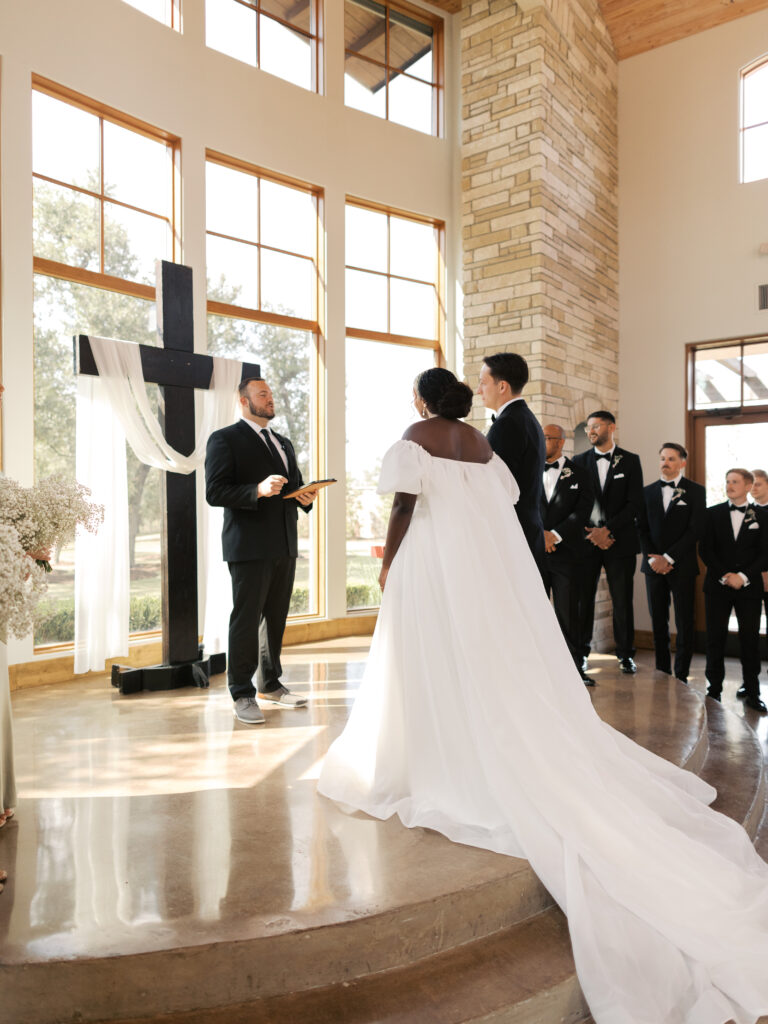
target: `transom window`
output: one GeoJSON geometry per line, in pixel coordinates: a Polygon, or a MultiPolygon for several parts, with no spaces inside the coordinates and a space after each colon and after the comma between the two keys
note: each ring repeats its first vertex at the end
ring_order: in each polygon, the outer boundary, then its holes
{"type": "Polygon", "coordinates": [[[180,0],[123,0],[128,4],[145,14],[170,27],[179,30],[180,26],[180,0]]]}
{"type": "Polygon", "coordinates": [[[768,59],[762,59],[741,72],[741,180],[745,183],[768,177],[768,59]]]}
{"type": "Polygon", "coordinates": [[[695,410],[741,409],[768,405],[768,338],[762,337],[690,346],[693,363],[693,392],[689,407],[695,410]]]}
{"type": "Polygon", "coordinates": [[[206,0],[206,43],[209,47],[309,90],[316,91],[320,89],[318,58],[317,0],[206,0]]]}
{"type": "Polygon", "coordinates": [[[345,105],[426,133],[440,135],[441,109],[440,69],[442,41],[442,21],[418,9],[402,4],[379,3],[374,0],[345,0],[345,105]]]}

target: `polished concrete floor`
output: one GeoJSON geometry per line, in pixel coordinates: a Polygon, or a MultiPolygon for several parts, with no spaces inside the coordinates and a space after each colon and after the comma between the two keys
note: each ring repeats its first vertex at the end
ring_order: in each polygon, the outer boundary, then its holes
{"type": "MultiPolygon", "coordinates": [[[[286,649],[284,682],[310,698],[309,707],[294,711],[266,706],[267,725],[251,728],[234,720],[223,676],[215,678],[210,689],[121,697],[105,677],[17,692],[14,697],[20,799],[16,818],[0,831],[0,862],[11,878],[0,900],[0,964],[20,966],[203,946],[220,941],[278,940],[307,926],[351,923],[408,903],[415,891],[424,900],[511,877],[510,859],[450,843],[435,834],[345,814],[315,793],[315,782],[324,753],[343,725],[363,671],[368,638],[348,638],[286,649]]],[[[589,667],[598,684],[591,695],[599,714],[642,744],[681,764],[694,755],[705,707],[694,692],[704,690],[703,660],[697,656],[689,689],[652,670],[652,655],[641,651],[637,677],[620,676],[613,657],[596,655],[589,667]]],[[[768,721],[734,699],[739,679],[731,663],[723,701],[757,730],[764,754],[768,751],[768,721]]]]}

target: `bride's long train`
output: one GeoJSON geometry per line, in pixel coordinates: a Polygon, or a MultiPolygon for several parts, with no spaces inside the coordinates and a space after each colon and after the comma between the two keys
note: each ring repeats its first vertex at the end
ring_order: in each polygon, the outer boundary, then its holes
{"type": "Polygon", "coordinates": [[[321,794],[382,819],[397,814],[405,825],[433,828],[455,841],[527,859],[567,915],[577,971],[596,1024],[752,1024],[768,1010],[768,866],[758,857],[742,827],[707,806],[717,794],[707,783],[631,742],[598,718],[570,658],[512,508],[517,488],[506,467],[495,456],[487,466],[433,458],[413,442],[400,441],[385,456],[379,489],[420,494],[410,528],[392,565],[363,683],[346,727],[327,755],[318,784],[321,794]]]}

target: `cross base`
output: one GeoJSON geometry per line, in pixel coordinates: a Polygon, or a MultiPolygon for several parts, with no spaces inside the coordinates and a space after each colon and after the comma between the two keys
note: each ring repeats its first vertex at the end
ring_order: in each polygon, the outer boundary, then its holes
{"type": "Polygon", "coordinates": [[[211,675],[216,675],[226,671],[226,654],[214,654],[204,658],[202,646],[198,652],[198,659],[194,661],[155,665],[141,668],[129,666],[113,665],[111,672],[111,685],[119,689],[121,695],[133,694],[143,691],[161,691],[193,686],[208,688],[211,675]]]}

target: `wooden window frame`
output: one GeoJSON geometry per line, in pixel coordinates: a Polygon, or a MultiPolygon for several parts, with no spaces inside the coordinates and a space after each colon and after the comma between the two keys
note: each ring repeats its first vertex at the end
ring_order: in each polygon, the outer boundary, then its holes
{"type": "Polygon", "coordinates": [[[764,120],[749,125],[745,124],[745,92],[749,76],[764,66],[768,65],[768,54],[764,54],[740,70],[739,117],[739,160],[740,172],[739,179],[741,184],[750,184],[754,181],[761,181],[768,178],[768,166],[765,173],[759,178],[751,179],[748,183],[745,179],[745,142],[747,132],[753,129],[768,126],[768,111],[764,120]]]}
{"type": "MultiPolygon", "coordinates": [[[[100,146],[100,174],[101,194],[33,172],[33,179],[44,180],[73,191],[90,195],[100,200],[101,237],[100,242],[99,265],[103,269],[103,122],[106,120],[156,141],[163,142],[171,149],[172,169],[170,218],[160,218],[168,221],[171,231],[173,260],[178,259],[181,251],[180,224],[180,203],[181,143],[178,137],[166,131],[34,73],[31,79],[31,89],[83,110],[99,118],[100,146]]],[[[33,273],[155,302],[157,298],[155,286],[80,267],[33,255],[33,273]]],[[[72,651],[74,642],[55,644],[34,644],[34,654],[72,651]]],[[[143,642],[161,636],[161,629],[129,634],[129,642],[143,642]]],[[[110,198],[108,202],[158,217],[154,213],[110,198]]],[[[179,4],[174,0],[174,9],[179,4]]]]}
{"type": "MultiPolygon", "coordinates": [[[[160,24],[180,33],[182,30],[181,5],[181,0],[171,0],[170,5],[170,20],[162,20],[151,15],[145,15],[160,24]]],[[[129,5],[141,13],[146,13],[135,7],[131,0],[123,0],[129,5]]]]}
{"type": "Polygon", "coordinates": [[[385,120],[389,121],[389,92],[391,76],[404,76],[422,84],[429,84],[433,91],[432,137],[442,138],[445,134],[444,29],[444,19],[403,0],[375,0],[376,3],[385,8],[385,62],[378,61],[354,50],[345,47],[345,65],[347,57],[352,57],[381,68],[385,81],[385,120]],[[429,83],[390,64],[389,56],[390,10],[430,27],[433,32],[433,79],[429,83]]]}
{"type": "Polygon", "coordinates": [[[768,344],[768,333],[755,335],[744,335],[713,341],[688,343],[685,347],[686,421],[685,444],[692,465],[698,465],[696,451],[696,420],[717,417],[737,420],[745,416],[751,417],[755,414],[764,415],[768,418],[768,402],[744,404],[744,386],[743,363],[745,351],[755,344],[768,344]],[[740,402],[736,403],[696,408],[695,399],[695,366],[697,353],[712,349],[726,348],[730,346],[739,347],[740,351],[741,371],[740,402]]]}
{"type": "MultiPolygon", "coordinates": [[[[311,260],[315,266],[315,318],[307,319],[206,299],[206,313],[257,323],[277,325],[311,334],[314,340],[311,349],[309,383],[314,413],[310,418],[311,448],[312,457],[310,470],[312,479],[322,478],[327,460],[325,431],[326,401],[324,377],[326,342],[325,263],[324,224],[324,190],[318,186],[264,169],[241,159],[208,148],[205,153],[206,164],[210,162],[264,180],[305,192],[314,198],[316,211],[315,257],[308,257],[292,251],[263,245],[260,238],[256,242],[235,237],[236,241],[311,260]]],[[[289,622],[314,621],[326,617],[326,565],[326,526],[324,517],[316,517],[311,551],[316,567],[313,601],[314,610],[305,614],[289,616],[289,622]]],[[[231,237],[206,229],[206,236],[231,237]]],[[[261,283],[259,279],[258,294],[261,300],[261,283]]],[[[261,263],[259,259],[258,268],[260,277],[261,263]]],[[[259,221],[258,232],[260,237],[261,226],[259,221]]]]}
{"type": "MultiPolygon", "coordinates": [[[[400,280],[434,287],[436,294],[436,332],[434,338],[429,339],[398,334],[390,331],[382,332],[345,325],[346,337],[377,341],[430,349],[436,352],[438,365],[444,365],[446,330],[445,279],[445,223],[439,220],[386,205],[354,197],[348,195],[345,200],[345,208],[352,206],[387,215],[387,271],[375,271],[345,263],[345,269],[384,277],[388,280],[400,280]],[[437,232],[437,263],[434,281],[429,281],[392,274],[390,270],[390,217],[405,219],[432,227],[437,232]]],[[[390,290],[388,286],[387,295],[387,325],[391,325],[390,290]]]]}
{"type": "Polygon", "coordinates": [[[322,40],[321,36],[323,20],[320,0],[310,0],[310,31],[300,28],[263,7],[262,0],[231,0],[229,1],[252,11],[255,17],[256,59],[255,68],[261,69],[261,35],[259,18],[264,17],[307,39],[310,44],[312,67],[312,84],[308,91],[320,94],[322,92],[323,80],[321,69],[322,40]]]}
{"type": "Polygon", "coordinates": [[[84,95],[33,73],[31,89],[78,108],[99,118],[100,172],[100,189],[98,193],[33,171],[33,180],[41,180],[96,199],[100,205],[100,220],[99,271],[94,271],[38,256],[33,257],[33,272],[53,277],[154,301],[156,297],[156,290],[154,286],[104,273],[104,203],[141,213],[166,222],[171,232],[171,262],[178,261],[181,252],[180,213],[181,141],[179,137],[107,105],[93,100],[84,95]],[[135,133],[165,144],[169,149],[172,162],[171,201],[170,215],[165,217],[144,209],[104,195],[103,138],[105,120],[135,133]]]}

